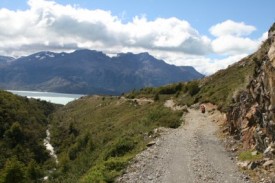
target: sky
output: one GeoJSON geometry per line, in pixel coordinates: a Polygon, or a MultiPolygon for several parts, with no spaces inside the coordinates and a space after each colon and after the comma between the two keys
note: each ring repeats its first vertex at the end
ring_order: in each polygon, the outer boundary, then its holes
{"type": "Polygon", "coordinates": [[[165,0],[68,0],[0,0],[0,55],[19,57],[40,51],[69,52],[79,49],[88,49],[102,51],[108,55],[112,55],[122,52],[132,52],[136,53],[147,52],[159,59],[161,59],[170,64],[179,65],[189,65],[195,67],[199,72],[208,75],[226,67],[257,50],[261,44],[267,37],[268,28],[275,22],[275,15],[274,10],[275,0],[233,0],[229,1],[211,0],[175,0],[171,1],[165,0]]]}

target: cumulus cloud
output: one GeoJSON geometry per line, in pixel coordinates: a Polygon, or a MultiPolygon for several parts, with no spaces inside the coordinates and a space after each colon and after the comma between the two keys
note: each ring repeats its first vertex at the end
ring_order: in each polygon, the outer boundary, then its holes
{"type": "Polygon", "coordinates": [[[192,65],[201,72],[205,74],[210,74],[231,64],[239,58],[248,54],[255,50],[266,35],[256,40],[246,37],[257,29],[255,27],[241,22],[236,22],[229,20],[210,27],[209,32],[216,37],[212,41],[209,37],[202,35],[186,21],[174,17],[168,18],[158,18],[154,20],[149,20],[144,16],[136,16],[131,21],[124,23],[119,17],[114,15],[109,11],[97,9],[91,10],[72,5],[62,5],[50,0],[28,0],[29,9],[22,11],[15,11],[2,8],[0,11],[0,55],[22,56],[42,50],[57,51],[72,51],[76,49],[83,48],[99,50],[106,53],[131,52],[137,53],[146,51],[160,59],[163,59],[169,63],[177,65],[192,65]],[[208,54],[219,54],[227,56],[222,59],[212,59],[208,58],[208,54]]]}
{"type": "Polygon", "coordinates": [[[153,53],[157,58],[165,60],[170,64],[180,66],[184,65],[188,66],[192,65],[196,70],[206,75],[209,75],[214,73],[219,70],[224,69],[238,61],[247,56],[249,54],[239,54],[232,56],[225,57],[219,58],[209,58],[206,56],[202,56],[188,55],[181,53],[161,52],[154,53],[153,51],[153,53]]]}
{"type": "Polygon", "coordinates": [[[241,22],[235,22],[231,20],[227,20],[223,22],[213,26],[210,29],[210,33],[215,36],[218,37],[227,35],[240,36],[246,36],[250,34],[257,29],[255,27],[250,25],[246,25],[245,23],[241,22]]]}
{"type": "Polygon", "coordinates": [[[24,11],[13,11],[5,9],[0,9],[0,35],[3,41],[1,49],[6,51],[20,47],[32,47],[37,44],[41,47],[57,49],[67,49],[67,44],[71,50],[71,45],[76,45],[75,49],[83,47],[94,49],[100,49],[111,50],[116,48],[125,47],[141,48],[153,50],[167,50],[175,52],[183,52],[189,54],[195,54],[202,55],[208,53],[211,47],[211,41],[205,37],[200,35],[187,21],[181,20],[173,17],[165,19],[161,18],[151,21],[147,20],[146,17],[134,17],[132,21],[124,23],[116,16],[112,15],[110,11],[98,10],[90,10],[72,6],[73,5],[62,5],[58,4],[53,1],[39,0],[29,0],[28,4],[30,8],[24,11]]]}
{"type": "Polygon", "coordinates": [[[246,38],[238,37],[230,35],[226,35],[224,36],[218,37],[218,38],[212,41],[212,46],[215,53],[225,54],[223,53],[225,53],[229,55],[234,55],[244,53],[250,53],[258,48],[258,41],[250,40],[252,39],[246,38]]]}
{"type": "MultiPolygon", "coordinates": [[[[230,65],[238,61],[252,53],[254,51],[256,51],[259,46],[267,37],[267,32],[263,33],[261,37],[256,39],[252,39],[248,37],[252,32],[257,29],[253,26],[244,24],[243,22],[235,22],[231,20],[227,20],[223,22],[213,26],[209,30],[210,33],[216,37],[212,40],[210,40],[211,44],[211,54],[201,55],[188,55],[183,53],[179,53],[163,52],[154,53],[158,58],[166,60],[171,64],[180,65],[191,65],[195,67],[198,71],[204,74],[209,75],[221,69],[225,69],[230,65]],[[217,55],[211,58],[209,55],[217,55]]],[[[206,39],[209,41],[209,38],[206,39]]]]}
{"type": "Polygon", "coordinates": [[[242,22],[235,22],[231,20],[227,20],[225,21],[217,24],[213,26],[209,29],[210,33],[216,37],[212,42],[212,49],[214,53],[226,55],[231,56],[243,54],[247,54],[251,53],[257,49],[260,43],[264,38],[264,34],[261,38],[254,40],[248,37],[252,32],[256,30],[255,26],[247,25],[242,22]]]}

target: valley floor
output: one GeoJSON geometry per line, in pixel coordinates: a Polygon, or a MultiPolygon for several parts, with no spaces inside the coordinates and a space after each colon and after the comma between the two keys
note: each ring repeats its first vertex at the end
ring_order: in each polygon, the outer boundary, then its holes
{"type": "Polygon", "coordinates": [[[126,173],[117,179],[117,182],[123,182],[132,183],[136,182],[157,183],[177,183],[181,182],[186,183],[198,183],[202,182],[211,183],[221,183],[219,182],[236,183],[249,182],[246,176],[239,172],[237,165],[234,161],[234,157],[226,151],[220,139],[215,135],[218,130],[218,124],[213,121],[213,114],[203,114],[198,110],[192,109],[188,109],[189,111],[185,117],[185,124],[177,129],[162,129],[162,135],[156,139],[152,146],[145,150],[134,159],[131,165],[127,168],[126,173]]]}

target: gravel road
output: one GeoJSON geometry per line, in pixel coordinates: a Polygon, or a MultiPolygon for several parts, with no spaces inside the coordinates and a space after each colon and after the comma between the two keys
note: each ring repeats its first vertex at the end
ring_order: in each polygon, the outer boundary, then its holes
{"type": "Polygon", "coordinates": [[[185,118],[185,124],[177,129],[169,129],[163,130],[162,135],[156,139],[155,144],[138,155],[127,169],[125,174],[117,179],[117,182],[138,183],[199,183],[203,182],[210,183],[236,183],[249,182],[244,175],[239,172],[237,166],[228,152],[224,148],[220,140],[216,137],[215,133],[218,129],[218,125],[210,118],[208,114],[201,114],[198,110],[190,109],[185,118]]]}

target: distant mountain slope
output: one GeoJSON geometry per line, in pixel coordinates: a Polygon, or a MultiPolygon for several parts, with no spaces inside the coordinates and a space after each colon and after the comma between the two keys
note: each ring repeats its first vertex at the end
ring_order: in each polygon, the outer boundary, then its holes
{"type": "Polygon", "coordinates": [[[36,90],[60,92],[71,93],[110,94],[118,94],[132,90],[148,86],[159,86],[174,82],[187,81],[204,77],[192,67],[179,67],[168,64],[161,60],[158,60],[147,53],[134,54],[132,53],[119,54],[114,57],[109,57],[101,52],[89,50],[78,50],[72,53],[39,52],[29,56],[20,58],[0,68],[0,87],[7,89],[28,90],[36,90]]]}
{"type": "Polygon", "coordinates": [[[186,72],[190,72],[189,78],[195,78],[203,76],[202,75],[196,71],[194,67],[190,66],[179,66],[182,71],[186,72]]]}
{"type": "Polygon", "coordinates": [[[0,56],[0,67],[7,64],[9,62],[15,60],[15,58],[11,57],[4,56],[0,56]]]}

